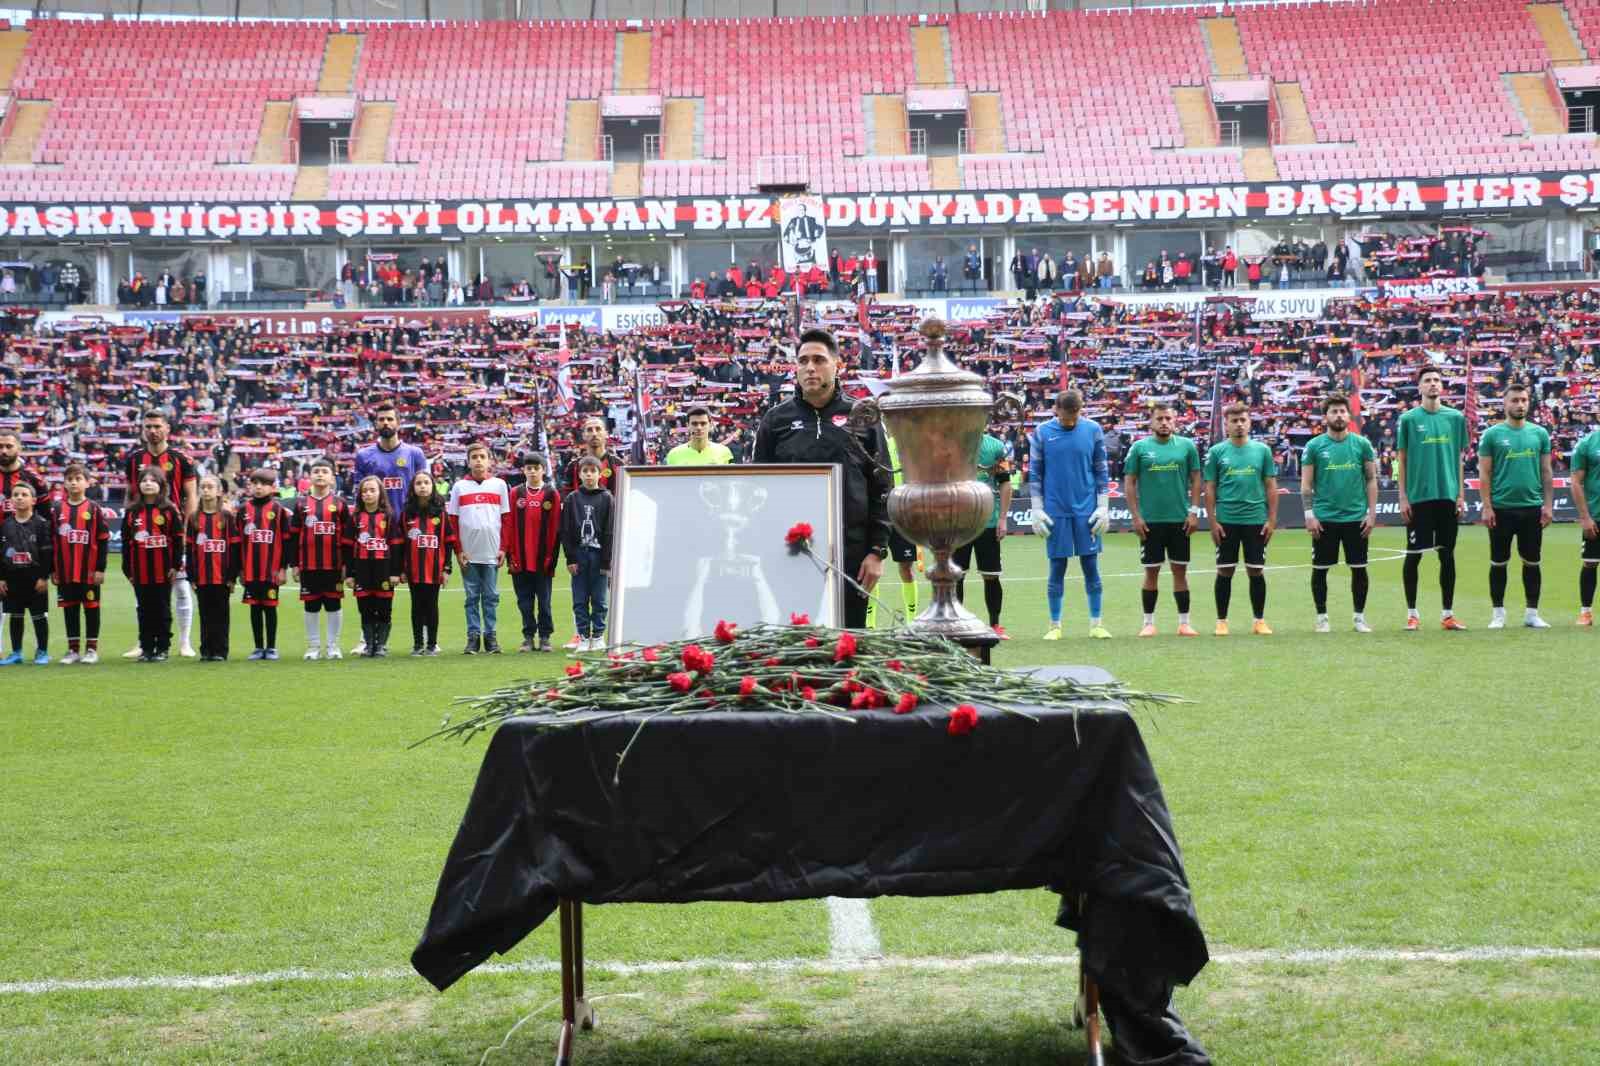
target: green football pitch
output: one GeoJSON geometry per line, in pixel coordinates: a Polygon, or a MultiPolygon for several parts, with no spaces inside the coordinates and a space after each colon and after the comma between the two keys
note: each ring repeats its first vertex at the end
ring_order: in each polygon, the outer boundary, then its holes
{"type": "MultiPolygon", "coordinates": [[[[1091,662],[1142,688],[1184,694],[1194,702],[1138,715],[1170,805],[1214,961],[1177,997],[1180,1013],[1219,1063],[1600,1063],[1600,841],[1595,832],[1599,633],[1576,629],[1578,533],[1568,525],[1547,535],[1543,633],[1521,627],[1521,586],[1513,567],[1508,630],[1488,632],[1486,534],[1463,530],[1457,610],[1470,632],[1440,632],[1435,562],[1424,563],[1421,633],[1405,634],[1398,530],[1375,536],[1369,636],[1350,632],[1348,570],[1332,574],[1332,635],[1312,633],[1308,539],[1287,531],[1272,544],[1267,638],[1240,634],[1249,612],[1242,573],[1236,580],[1233,637],[1213,638],[1210,564],[1196,561],[1193,639],[1178,639],[1165,575],[1156,640],[1137,640],[1139,568],[1132,536],[1113,536],[1102,566],[1110,641],[1089,641],[1075,567],[1067,588],[1065,640],[1045,644],[1043,553],[1031,538],[1006,541],[1006,626],[998,666],[1091,662]]],[[[488,1063],[550,1061],[557,1015],[554,923],[442,995],[407,968],[485,745],[407,745],[436,727],[450,698],[561,670],[561,656],[461,657],[460,591],[445,594],[442,658],[302,662],[301,612],[292,598],[283,611],[281,663],[248,662],[248,614],[235,605],[232,662],[142,665],[119,658],[134,638],[132,595],[117,577],[108,590],[102,665],[4,668],[0,682],[0,1063],[488,1063]]],[[[1053,926],[1054,896],[1021,892],[940,900],[876,899],[867,907],[884,959],[870,965],[838,960],[826,904],[592,907],[586,936],[601,1027],[579,1038],[579,1062],[601,1064],[1038,1064],[1082,1061],[1082,1036],[1066,1027],[1075,976],[1071,935],[1053,926]]],[[[516,646],[515,606],[508,579],[502,587],[500,635],[516,646]]],[[[558,640],[571,633],[566,588],[558,589],[558,640]]],[[[410,649],[403,593],[392,643],[410,649]]],[[[54,653],[65,650],[59,611],[52,614],[54,653]]]]}

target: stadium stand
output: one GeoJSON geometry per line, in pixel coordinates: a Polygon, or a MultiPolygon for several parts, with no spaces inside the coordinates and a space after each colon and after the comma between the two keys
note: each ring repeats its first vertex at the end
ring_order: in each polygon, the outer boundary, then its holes
{"type": "MultiPolygon", "coordinates": [[[[296,464],[324,451],[347,459],[368,432],[361,411],[373,396],[393,396],[427,454],[458,464],[471,437],[485,436],[503,456],[538,439],[532,427],[541,418],[555,449],[575,441],[582,415],[602,411],[621,428],[634,421],[632,377],[637,367],[655,426],[668,431],[650,446],[671,446],[686,407],[702,402],[718,413],[719,435],[741,456],[747,455],[753,419],[792,377],[777,346],[790,327],[778,301],[667,302],[668,324],[612,334],[569,330],[564,352],[559,327],[525,318],[411,317],[379,313],[312,335],[289,337],[256,334],[247,319],[197,318],[178,324],[108,327],[82,322],[55,330],[0,336],[0,424],[20,430],[25,449],[54,481],[72,458],[92,465],[105,489],[121,488],[112,457],[135,440],[137,413],[154,402],[177,408],[186,450],[226,474],[264,462],[296,464]]],[[[1359,370],[1365,430],[1379,451],[1381,476],[1392,477],[1394,420],[1413,400],[1415,367],[1442,355],[1451,397],[1465,391],[1464,359],[1472,355],[1481,425],[1494,418],[1500,388],[1513,372],[1534,380],[1537,421],[1551,430],[1561,471],[1574,442],[1600,420],[1600,293],[1533,291],[1436,299],[1336,300],[1314,319],[1255,321],[1246,301],[1216,305],[1206,316],[1201,349],[1193,351],[1194,317],[1188,313],[1070,296],[997,308],[986,317],[952,325],[949,351],[1000,389],[1023,396],[1027,418],[1004,429],[1026,466],[1026,429],[1049,416],[1052,393],[1065,382],[1085,389],[1089,413],[1107,428],[1115,464],[1126,444],[1142,434],[1149,400],[1175,400],[1183,430],[1208,443],[1214,382],[1223,401],[1246,396],[1256,410],[1256,431],[1292,474],[1298,448],[1318,430],[1320,397],[1332,387],[1351,388],[1359,370]]],[[[915,357],[919,308],[893,303],[877,306],[865,331],[852,310],[821,319],[841,337],[851,381],[890,374],[894,359],[915,357]]]]}
{"type": "Polygon", "coordinates": [[[594,149],[601,97],[621,92],[658,94],[673,120],[662,123],[663,147],[638,172],[643,195],[747,194],[762,179],[800,180],[825,193],[920,191],[952,180],[970,189],[1240,182],[1254,151],[1270,176],[1293,180],[1589,168],[1596,158],[1593,135],[1531,134],[1561,117],[1559,100],[1533,117],[1537,85],[1525,79],[1600,48],[1600,2],[1527,5],[1520,0],[1376,1],[1243,6],[1218,19],[1187,10],[1152,10],[899,16],[641,21],[435,24],[32,22],[10,89],[7,190],[15,199],[283,199],[295,189],[292,161],[259,151],[270,105],[346,88],[360,101],[356,163],[332,166],[326,192],[332,199],[597,196],[612,193],[617,169],[594,149]],[[1217,146],[1206,127],[1217,119],[1207,91],[1242,76],[1268,80],[1284,114],[1275,145],[1217,146]],[[962,91],[963,154],[913,153],[907,93],[938,87],[962,91]]]}

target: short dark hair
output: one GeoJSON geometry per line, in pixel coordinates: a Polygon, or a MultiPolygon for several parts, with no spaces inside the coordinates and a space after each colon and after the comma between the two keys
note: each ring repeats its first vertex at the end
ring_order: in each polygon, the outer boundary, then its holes
{"type": "MultiPolygon", "coordinates": [[[[74,462],[69,464],[64,468],[63,475],[63,479],[74,476],[80,476],[88,479],[89,475],[87,469],[83,464],[74,462]]],[[[5,435],[4,432],[0,432],[0,436],[5,435]]]]}
{"type": "Polygon", "coordinates": [[[578,462],[578,468],[580,472],[584,469],[592,468],[598,471],[602,469],[602,465],[599,459],[591,455],[583,455],[578,462]]]}
{"type": "Polygon", "coordinates": [[[1424,377],[1430,374],[1438,375],[1442,378],[1442,372],[1436,365],[1428,364],[1420,368],[1415,377],[1415,383],[1419,385],[1424,377]]]}
{"type": "Polygon", "coordinates": [[[800,347],[808,343],[817,343],[826,347],[833,358],[838,356],[838,343],[831,331],[820,327],[812,327],[805,330],[800,334],[796,347],[796,356],[800,347]]]}
{"type": "Polygon", "coordinates": [[[1249,415],[1250,411],[1250,406],[1241,401],[1236,401],[1227,405],[1224,409],[1223,413],[1225,417],[1237,414],[1242,414],[1249,415]]]}
{"type": "Polygon", "coordinates": [[[488,444],[484,441],[478,440],[471,443],[467,446],[466,454],[469,459],[474,452],[481,451],[491,458],[493,454],[488,444]]]}
{"type": "Polygon", "coordinates": [[[396,404],[391,400],[384,399],[376,402],[370,409],[371,413],[375,415],[387,411],[393,411],[397,412],[396,404]]]}
{"type": "Polygon", "coordinates": [[[324,467],[332,471],[336,471],[336,467],[332,459],[327,456],[319,456],[310,461],[307,467],[308,472],[314,470],[319,467],[324,467]]]}
{"type": "Polygon", "coordinates": [[[263,466],[255,469],[250,472],[248,480],[252,483],[257,483],[274,484],[278,480],[276,472],[270,468],[263,466]]]}
{"type": "Polygon", "coordinates": [[[1506,386],[1504,392],[1508,395],[1513,392],[1531,392],[1529,381],[1521,377],[1517,377],[1510,380],[1506,386]]]}
{"type": "Polygon", "coordinates": [[[1322,409],[1325,415],[1332,407],[1339,406],[1343,406],[1348,410],[1351,405],[1349,397],[1341,392],[1334,392],[1326,396],[1323,402],[1322,409]]]}
{"type": "Polygon", "coordinates": [[[1155,400],[1150,405],[1150,410],[1151,414],[1164,410],[1169,411],[1175,411],[1176,410],[1172,402],[1165,400],[1155,400]]]}
{"type": "Polygon", "coordinates": [[[688,409],[686,417],[691,418],[703,416],[709,419],[712,417],[710,409],[703,405],[697,405],[688,409]]]}
{"type": "Polygon", "coordinates": [[[172,421],[172,413],[168,408],[161,406],[154,406],[145,409],[141,414],[141,421],[146,421],[153,418],[161,420],[170,426],[172,421]]]}
{"type": "Polygon", "coordinates": [[[524,467],[537,464],[542,468],[546,465],[545,459],[542,454],[535,452],[525,452],[519,456],[518,463],[519,467],[524,467]]]}
{"type": "Polygon", "coordinates": [[[29,482],[25,480],[18,480],[12,487],[13,493],[19,489],[25,490],[31,495],[37,496],[34,486],[29,482]]]}
{"type": "Polygon", "coordinates": [[[1058,391],[1054,401],[1054,407],[1070,410],[1080,410],[1083,406],[1083,396],[1080,390],[1073,388],[1058,391]]]}

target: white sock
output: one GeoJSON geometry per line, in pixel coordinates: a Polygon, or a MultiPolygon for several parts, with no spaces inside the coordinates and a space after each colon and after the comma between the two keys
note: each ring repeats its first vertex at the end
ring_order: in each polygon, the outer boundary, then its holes
{"type": "Polygon", "coordinates": [[[1353,615],[1353,622],[1364,623],[1365,621],[1364,612],[1355,612],[1353,615]]]}
{"type": "Polygon", "coordinates": [[[177,621],[181,646],[191,645],[194,604],[192,585],[186,580],[179,580],[174,583],[175,615],[177,621]]]}
{"type": "Polygon", "coordinates": [[[1535,619],[1539,617],[1539,608],[1529,607],[1525,609],[1525,619],[1535,619]]]}
{"type": "Polygon", "coordinates": [[[307,650],[317,650],[320,646],[319,623],[318,624],[319,613],[308,612],[303,615],[306,639],[307,650]]]}
{"type": "Polygon", "coordinates": [[[1492,607],[1492,617],[1501,618],[1505,617],[1506,609],[1502,606],[1492,607]]]}
{"type": "Polygon", "coordinates": [[[339,647],[340,635],[342,630],[343,612],[326,612],[327,628],[327,646],[331,648],[339,647]]]}
{"type": "Polygon", "coordinates": [[[1325,613],[1318,613],[1315,619],[1318,624],[1323,624],[1328,622],[1328,615],[1325,613]]]}
{"type": "Polygon", "coordinates": [[[1413,618],[1419,618],[1420,616],[1418,609],[1414,608],[1408,608],[1408,617],[1413,618]]]}
{"type": "Polygon", "coordinates": [[[1089,618],[1089,624],[1090,628],[1095,628],[1101,626],[1102,622],[1101,618],[1098,616],[1089,618]]]}
{"type": "Polygon", "coordinates": [[[1190,622],[1190,617],[1188,612],[1183,612],[1178,615],[1178,620],[1180,625],[1188,625],[1190,622]]]}
{"type": "Polygon", "coordinates": [[[1441,619],[1444,619],[1453,617],[1453,609],[1441,609],[1441,619]]]}
{"type": "Polygon", "coordinates": [[[1151,627],[1154,623],[1155,617],[1153,613],[1147,613],[1143,615],[1143,624],[1151,627]]]}

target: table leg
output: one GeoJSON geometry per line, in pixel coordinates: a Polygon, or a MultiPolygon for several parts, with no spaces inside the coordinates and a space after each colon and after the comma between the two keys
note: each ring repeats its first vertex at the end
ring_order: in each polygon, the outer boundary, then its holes
{"type": "Polygon", "coordinates": [[[1099,990],[1096,982],[1086,969],[1080,968],[1080,976],[1083,1004],[1088,1066],[1104,1066],[1104,1060],[1101,1039],[1101,1023],[1099,1007],[1099,990]]]}
{"type": "Polygon", "coordinates": [[[572,901],[571,906],[573,918],[573,958],[574,992],[576,1019],[579,1028],[586,1031],[592,1030],[597,1022],[594,1010],[585,1000],[584,965],[585,959],[583,933],[583,906],[581,901],[572,901]]]}
{"type": "Polygon", "coordinates": [[[571,1066],[574,1029],[577,1013],[576,977],[575,973],[577,960],[573,911],[574,903],[564,899],[558,904],[560,939],[561,963],[560,967],[561,987],[562,1021],[556,1054],[556,1066],[571,1066]]]}

